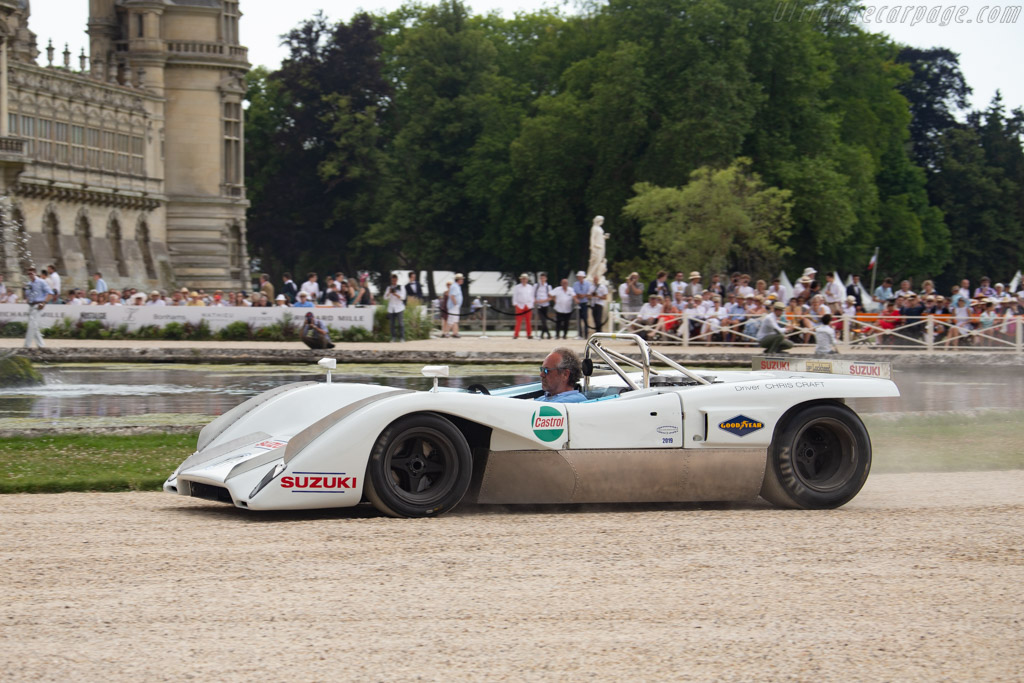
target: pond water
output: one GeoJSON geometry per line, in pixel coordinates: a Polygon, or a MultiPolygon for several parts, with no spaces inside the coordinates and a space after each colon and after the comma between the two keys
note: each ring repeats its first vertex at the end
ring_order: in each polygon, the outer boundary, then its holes
{"type": "MultiPolygon", "coordinates": [[[[120,418],[158,414],[219,415],[253,395],[285,383],[323,379],[323,372],[306,366],[140,364],[67,364],[39,366],[47,384],[29,389],[0,390],[0,418],[41,418],[49,421],[70,418],[120,418]]],[[[903,395],[898,399],[857,399],[850,404],[861,413],[950,411],[979,408],[1020,408],[1024,403],[1024,367],[973,366],[960,368],[917,366],[893,372],[903,395]]],[[[379,365],[340,365],[334,375],[334,381],[376,383],[400,388],[429,389],[433,380],[420,376],[420,365],[383,364],[379,365]]],[[[453,376],[439,380],[443,386],[465,387],[477,382],[491,387],[537,381],[535,366],[452,366],[453,376]]]]}

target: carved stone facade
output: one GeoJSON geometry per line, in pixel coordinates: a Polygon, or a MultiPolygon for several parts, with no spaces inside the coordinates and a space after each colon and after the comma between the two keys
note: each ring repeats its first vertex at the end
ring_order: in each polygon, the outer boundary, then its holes
{"type": "Polygon", "coordinates": [[[245,219],[246,202],[242,172],[242,108],[248,51],[238,44],[238,2],[234,0],[89,0],[90,55],[76,57],[78,69],[72,69],[72,55],[47,48],[46,67],[36,65],[36,38],[28,28],[29,0],[0,0],[0,259],[0,271],[9,283],[19,283],[26,263],[25,244],[36,266],[55,264],[67,287],[89,287],[91,273],[99,271],[111,287],[236,289],[249,287],[245,219]]]}

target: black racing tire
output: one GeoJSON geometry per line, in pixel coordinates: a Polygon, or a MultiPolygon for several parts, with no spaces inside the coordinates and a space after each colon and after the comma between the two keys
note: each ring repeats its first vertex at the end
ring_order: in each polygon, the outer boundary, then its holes
{"type": "Polygon", "coordinates": [[[860,419],[852,410],[841,404],[827,403],[811,405],[795,410],[777,430],[771,444],[760,496],[779,507],[801,509],[830,509],[840,507],[857,495],[867,478],[871,463],[871,445],[868,433],[860,419]]]}
{"type": "Polygon", "coordinates": [[[435,516],[450,510],[460,502],[469,487],[472,474],[472,460],[470,448],[464,436],[449,420],[434,414],[415,414],[396,420],[380,434],[372,450],[365,478],[367,499],[382,513],[395,517],[420,517],[435,516]]]}

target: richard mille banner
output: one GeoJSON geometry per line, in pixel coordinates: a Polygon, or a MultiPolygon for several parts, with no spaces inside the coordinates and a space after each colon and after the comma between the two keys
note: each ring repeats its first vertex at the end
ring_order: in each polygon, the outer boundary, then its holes
{"type": "MultiPolygon", "coordinates": [[[[207,307],[169,306],[106,306],[48,305],[43,309],[41,324],[43,328],[50,327],[63,318],[70,319],[74,323],[80,321],[99,321],[111,329],[126,325],[128,330],[133,331],[145,326],[164,326],[172,322],[197,324],[204,319],[214,332],[238,320],[258,328],[284,321],[287,315],[295,325],[301,325],[305,312],[311,311],[328,326],[340,330],[356,327],[372,330],[375,306],[342,308],[328,307],[306,308],[207,307]]],[[[28,304],[0,304],[0,322],[20,321],[28,322],[28,304]]]]}

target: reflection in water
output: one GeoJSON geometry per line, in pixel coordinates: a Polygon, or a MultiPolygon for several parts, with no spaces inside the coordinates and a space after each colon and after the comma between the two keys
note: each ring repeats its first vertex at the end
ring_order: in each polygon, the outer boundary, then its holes
{"type": "MultiPolygon", "coordinates": [[[[20,389],[0,390],[0,417],[58,418],[69,417],[116,417],[162,413],[182,413],[219,415],[253,395],[285,383],[310,380],[323,381],[323,373],[261,366],[227,366],[215,369],[197,366],[104,365],[40,367],[46,381],[45,386],[20,389]]],[[[960,368],[933,366],[893,371],[902,393],[902,398],[851,400],[851,406],[860,413],[953,411],[974,408],[1019,408],[1024,402],[1024,368],[983,366],[960,368]]],[[[433,380],[409,373],[409,366],[380,365],[355,373],[335,372],[334,381],[373,383],[417,390],[429,389],[433,380]]],[[[481,366],[473,370],[478,374],[441,379],[443,385],[462,388],[478,382],[490,387],[536,381],[536,376],[525,371],[511,374],[506,366],[481,366]]]]}

